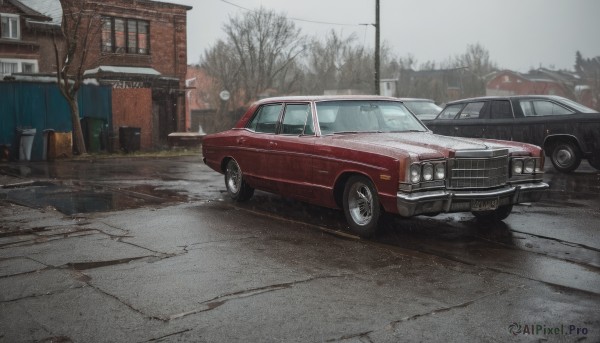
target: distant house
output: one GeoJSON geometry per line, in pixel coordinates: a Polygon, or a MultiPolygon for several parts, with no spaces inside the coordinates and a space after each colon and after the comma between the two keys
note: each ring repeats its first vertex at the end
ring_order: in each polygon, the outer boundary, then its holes
{"type": "Polygon", "coordinates": [[[146,0],[0,0],[1,29],[0,52],[1,71],[3,76],[21,73],[55,72],[56,66],[52,37],[58,38],[60,46],[60,35],[55,35],[61,27],[70,24],[71,17],[62,15],[72,9],[76,11],[84,1],[93,9],[92,16],[99,21],[100,32],[90,35],[85,42],[85,35],[80,36],[79,47],[87,49],[88,57],[83,67],[85,77],[97,84],[110,86],[112,90],[112,119],[111,136],[115,138],[121,126],[139,127],[141,131],[141,149],[148,149],[165,145],[169,132],[186,131],[186,103],[185,98],[187,62],[187,13],[191,6],[146,0]]]}
{"type": "Polygon", "coordinates": [[[216,93],[214,82],[201,67],[188,65],[186,79],[186,107],[187,111],[186,120],[186,131],[197,132],[213,132],[211,125],[217,111],[217,105],[220,100],[213,95],[216,93]]]}
{"type": "Polygon", "coordinates": [[[0,0],[0,80],[15,73],[34,73],[51,71],[53,64],[48,57],[53,55],[53,47],[51,33],[51,27],[59,28],[62,12],[60,7],[52,9],[48,6],[49,0],[0,0]]]}
{"type": "Polygon", "coordinates": [[[523,74],[508,70],[503,70],[495,73],[491,79],[486,83],[486,95],[492,96],[496,95],[500,96],[521,95],[556,95],[566,97],[571,97],[572,92],[568,89],[574,86],[575,78],[572,74],[560,73],[542,69],[538,69],[527,74],[523,74]]]}
{"type": "Polygon", "coordinates": [[[380,95],[393,97],[397,95],[396,84],[397,86],[398,79],[381,79],[380,82],[380,95]]]}
{"type": "MultiPolygon", "coordinates": [[[[508,70],[503,70],[495,73],[489,80],[486,85],[486,95],[494,96],[495,95],[503,96],[516,95],[555,95],[565,97],[579,102],[591,108],[597,108],[598,104],[594,95],[594,80],[587,79],[581,71],[578,73],[566,71],[556,71],[543,68],[540,68],[524,74],[508,70]]],[[[590,64],[586,64],[586,68],[590,69],[594,67],[593,59],[590,64]]]]}

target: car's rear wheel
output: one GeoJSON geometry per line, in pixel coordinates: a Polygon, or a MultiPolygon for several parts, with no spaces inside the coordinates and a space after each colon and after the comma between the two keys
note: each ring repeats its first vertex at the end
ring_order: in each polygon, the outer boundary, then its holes
{"type": "Polygon", "coordinates": [[[246,201],[252,197],[254,193],[254,188],[250,187],[244,180],[242,171],[238,164],[234,159],[230,159],[227,163],[225,173],[225,183],[229,196],[234,200],[240,202],[246,201]]]}
{"type": "Polygon", "coordinates": [[[479,221],[486,222],[496,222],[501,221],[507,218],[511,213],[514,205],[503,205],[494,210],[486,211],[473,211],[472,213],[479,221]]]}
{"type": "Polygon", "coordinates": [[[581,161],[579,150],[573,143],[565,141],[561,141],[556,144],[553,149],[550,157],[553,164],[555,168],[561,172],[567,173],[577,169],[581,161]]]}
{"type": "Polygon", "coordinates": [[[380,215],[380,206],[377,192],[371,181],[367,177],[356,175],[349,178],[345,186],[343,200],[343,205],[345,216],[351,231],[356,234],[362,237],[370,237],[378,230],[378,222],[380,215]]]}

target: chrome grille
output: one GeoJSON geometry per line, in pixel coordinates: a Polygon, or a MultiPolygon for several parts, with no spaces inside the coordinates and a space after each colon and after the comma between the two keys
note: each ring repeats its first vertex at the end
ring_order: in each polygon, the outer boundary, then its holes
{"type": "Polygon", "coordinates": [[[507,154],[502,156],[469,158],[463,157],[449,160],[449,164],[448,187],[453,189],[476,188],[492,188],[506,184],[508,179],[509,159],[507,154]]]}

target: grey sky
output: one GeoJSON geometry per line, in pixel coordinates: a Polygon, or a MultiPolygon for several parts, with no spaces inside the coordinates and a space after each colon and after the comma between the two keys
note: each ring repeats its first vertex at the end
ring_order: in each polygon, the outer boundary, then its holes
{"type": "MultiPolygon", "coordinates": [[[[391,47],[394,54],[405,56],[410,53],[421,63],[431,60],[439,63],[465,51],[468,44],[480,43],[489,50],[491,58],[502,68],[524,72],[540,66],[564,69],[573,69],[576,51],[580,50],[585,58],[600,56],[600,0],[380,0],[381,12],[381,39],[391,47]]],[[[346,36],[354,32],[361,43],[368,47],[374,47],[374,27],[357,24],[375,22],[375,0],[227,0],[246,8],[256,9],[262,6],[284,14],[288,17],[315,21],[350,24],[354,25],[326,25],[295,21],[304,34],[322,36],[332,29],[346,36]]],[[[219,38],[224,39],[223,26],[231,17],[247,12],[220,0],[165,0],[169,2],[186,4],[195,7],[188,14],[188,63],[197,63],[205,49],[213,45],[219,38]]]]}

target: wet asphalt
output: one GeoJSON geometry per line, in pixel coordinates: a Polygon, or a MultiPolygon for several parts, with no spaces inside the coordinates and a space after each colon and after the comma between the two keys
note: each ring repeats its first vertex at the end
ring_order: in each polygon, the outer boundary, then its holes
{"type": "Polygon", "coordinates": [[[560,174],[547,165],[545,179],[552,187],[541,202],[516,206],[510,217],[500,224],[480,224],[469,213],[387,220],[383,231],[372,240],[363,240],[347,232],[342,213],[258,191],[248,203],[236,204],[227,199],[222,176],[203,165],[199,156],[171,158],[123,158],[0,164],[0,342],[288,342],[547,342],[600,342],[600,173],[585,163],[573,174],[560,174]]]}

